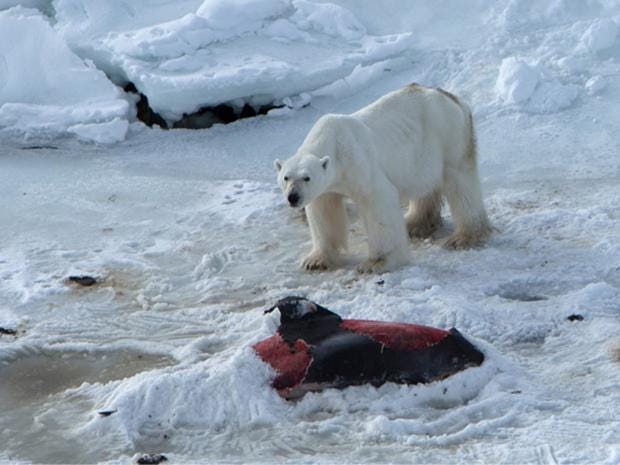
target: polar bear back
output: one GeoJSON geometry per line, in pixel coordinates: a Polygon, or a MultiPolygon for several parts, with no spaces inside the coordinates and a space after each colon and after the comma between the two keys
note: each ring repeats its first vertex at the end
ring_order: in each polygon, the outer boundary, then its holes
{"type": "Polygon", "coordinates": [[[363,191],[378,176],[384,176],[404,197],[417,198],[430,194],[442,184],[442,178],[447,169],[457,170],[469,155],[475,165],[475,144],[469,108],[447,91],[412,85],[390,93],[351,115],[329,114],[322,116],[311,129],[298,151],[299,156],[307,152],[318,157],[331,156],[343,182],[335,187],[335,191],[350,196],[357,190],[363,191]]]}
{"type": "Polygon", "coordinates": [[[440,183],[444,170],[451,165],[456,166],[462,162],[473,137],[469,108],[452,95],[442,90],[422,87],[414,84],[388,94],[350,116],[365,124],[371,134],[370,138],[374,141],[374,157],[381,169],[401,191],[406,191],[412,197],[419,197],[427,194],[440,183]],[[416,183],[411,182],[412,177],[416,179],[416,183]]]}

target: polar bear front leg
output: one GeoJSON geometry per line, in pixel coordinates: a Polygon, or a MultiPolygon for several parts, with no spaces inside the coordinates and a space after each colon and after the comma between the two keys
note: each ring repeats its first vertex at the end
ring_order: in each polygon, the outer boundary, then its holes
{"type": "Polygon", "coordinates": [[[358,270],[363,273],[382,272],[404,265],[409,261],[409,237],[400,205],[398,193],[394,186],[386,181],[378,186],[374,196],[369,196],[360,202],[360,208],[368,236],[368,243],[369,255],[368,260],[359,265],[358,270]]]}
{"type": "Polygon", "coordinates": [[[341,262],[340,251],[347,249],[347,230],[348,224],[343,196],[335,193],[325,193],[306,206],[306,213],[310,229],[313,245],[312,251],[303,259],[301,266],[306,270],[323,270],[335,267],[341,262]]]}

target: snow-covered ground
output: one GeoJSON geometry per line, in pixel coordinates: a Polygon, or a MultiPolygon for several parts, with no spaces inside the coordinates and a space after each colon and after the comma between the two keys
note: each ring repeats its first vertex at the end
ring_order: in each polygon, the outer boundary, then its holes
{"type": "Polygon", "coordinates": [[[345,463],[620,463],[620,107],[620,3],[616,0],[477,0],[469,2],[408,0],[315,2],[234,0],[229,13],[223,1],[56,0],[52,2],[0,0],[0,8],[18,7],[0,13],[0,257],[0,327],[18,329],[18,337],[0,335],[0,462],[128,463],[136,452],[162,452],[174,463],[236,462],[345,463]],[[364,233],[354,222],[351,261],[346,269],[312,275],[298,270],[298,261],[310,246],[302,216],[285,206],[277,189],[271,161],[291,155],[315,120],[327,112],[350,112],[411,81],[444,87],[464,97],[473,107],[479,136],[481,176],[490,217],[499,230],[484,248],[458,252],[442,250],[438,240],[450,233],[450,218],[435,240],[413,243],[411,266],[379,276],[358,275],[354,265],[364,255],[364,233]],[[484,365],[426,386],[365,386],[311,394],[295,404],[283,400],[268,386],[271,374],[248,347],[277,328],[277,315],[264,316],[261,310],[286,294],[303,294],[347,317],[412,322],[462,330],[487,353],[484,365]],[[132,98],[113,85],[101,71],[118,84],[130,79],[168,119],[212,103],[279,100],[291,107],[201,131],[149,129],[135,121],[132,98]],[[66,283],[67,275],[95,275],[100,283],[87,289],[66,283]]]}

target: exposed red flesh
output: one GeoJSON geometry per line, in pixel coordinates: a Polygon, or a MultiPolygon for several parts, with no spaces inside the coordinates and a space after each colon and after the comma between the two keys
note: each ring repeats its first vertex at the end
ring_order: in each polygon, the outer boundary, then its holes
{"type": "Polygon", "coordinates": [[[420,349],[435,345],[450,334],[446,331],[435,328],[419,325],[403,323],[395,323],[365,320],[343,320],[340,327],[357,333],[365,335],[393,350],[407,351],[411,351],[420,349]]]}
{"type": "Polygon", "coordinates": [[[309,345],[299,338],[292,347],[278,334],[275,335],[258,343],[253,347],[263,361],[269,364],[275,369],[278,374],[273,382],[273,387],[280,390],[293,387],[301,383],[305,376],[312,359],[309,345]]]}

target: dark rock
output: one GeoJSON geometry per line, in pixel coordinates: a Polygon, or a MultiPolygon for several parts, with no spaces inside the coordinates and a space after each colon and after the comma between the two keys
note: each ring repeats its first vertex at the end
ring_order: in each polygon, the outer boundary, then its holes
{"type": "Polygon", "coordinates": [[[21,147],[21,150],[58,150],[58,147],[50,145],[31,145],[33,146],[29,146],[21,147]]]}
{"type": "Polygon", "coordinates": [[[257,115],[257,111],[253,107],[248,104],[245,104],[240,113],[239,116],[240,120],[242,118],[253,117],[257,115]]]}
{"type": "Polygon", "coordinates": [[[15,336],[17,335],[17,331],[13,329],[3,328],[5,327],[0,327],[0,335],[8,335],[15,336]]]}
{"type": "Polygon", "coordinates": [[[212,110],[215,115],[222,123],[227,124],[235,121],[239,119],[234,110],[231,106],[221,104],[212,108],[212,110]]]}
{"type": "Polygon", "coordinates": [[[134,84],[130,82],[129,83],[125,85],[123,89],[125,92],[132,93],[138,93],[138,91],[134,84]]]}
{"type": "Polygon", "coordinates": [[[117,412],[117,410],[105,410],[101,411],[96,412],[101,416],[106,417],[111,415],[117,412]]]}
{"type": "Polygon", "coordinates": [[[284,105],[276,105],[270,104],[266,105],[254,106],[247,103],[240,109],[231,105],[225,103],[214,106],[205,106],[192,113],[184,114],[179,120],[174,122],[169,126],[167,122],[157,113],[150,107],[147,96],[139,92],[135,85],[130,82],[124,86],[125,92],[139,94],[139,100],[136,105],[137,115],[138,119],[150,127],[157,125],[164,129],[176,128],[189,129],[201,129],[208,128],[216,124],[228,124],[243,118],[253,117],[259,115],[264,115],[274,108],[280,108],[284,105]]]}
{"type": "Polygon", "coordinates": [[[204,108],[191,114],[184,114],[182,118],[174,123],[172,127],[175,129],[197,129],[208,128],[216,124],[224,123],[212,109],[208,108],[204,108]]]}
{"type": "Polygon", "coordinates": [[[144,454],[137,459],[136,463],[142,465],[147,465],[158,464],[164,462],[168,460],[166,456],[162,454],[144,454]]]}
{"type": "Polygon", "coordinates": [[[137,118],[151,128],[154,125],[160,126],[163,129],[168,129],[168,124],[159,114],[153,111],[148,102],[147,96],[139,92],[133,83],[128,83],[124,88],[125,92],[139,94],[139,100],[136,106],[137,114],[137,118]]]}
{"type": "Polygon", "coordinates": [[[96,278],[90,276],[84,275],[82,276],[69,276],[68,281],[83,286],[87,287],[95,285],[97,282],[96,278]]]}
{"type": "Polygon", "coordinates": [[[567,317],[567,320],[572,322],[577,321],[583,321],[584,319],[583,315],[577,314],[572,314],[567,317]]]}

